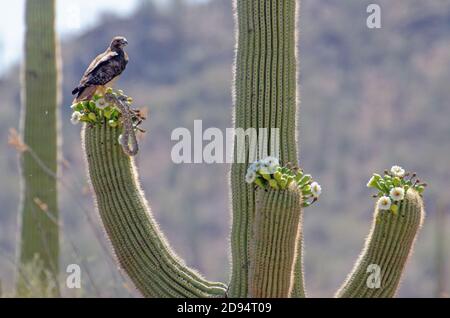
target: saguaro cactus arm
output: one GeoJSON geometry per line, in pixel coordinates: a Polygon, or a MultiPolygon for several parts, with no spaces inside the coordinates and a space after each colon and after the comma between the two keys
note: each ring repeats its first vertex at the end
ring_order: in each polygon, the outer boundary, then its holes
{"type": "Polygon", "coordinates": [[[83,144],[87,161],[89,175],[95,195],[98,210],[119,261],[121,265],[144,296],[151,297],[224,297],[226,292],[226,286],[220,283],[211,283],[204,279],[197,273],[190,269],[173,253],[153,218],[148,204],[143,195],[137,176],[135,166],[132,159],[124,153],[119,141],[121,127],[112,127],[103,119],[96,118],[100,122],[96,124],[86,124],[83,129],[83,144]]]}
{"type": "Polygon", "coordinates": [[[254,185],[258,189],[256,193],[256,204],[255,215],[250,243],[249,296],[255,298],[292,297],[304,297],[303,281],[294,279],[302,275],[301,261],[302,243],[302,208],[310,206],[317,201],[321,193],[321,188],[319,184],[313,181],[311,176],[304,173],[296,167],[280,167],[278,159],[269,157],[262,160],[258,160],[249,166],[246,176],[246,182],[254,185]]]}
{"type": "MultiPolygon", "coordinates": [[[[234,116],[235,127],[244,129],[253,128],[279,129],[279,136],[280,154],[270,154],[278,157],[282,163],[297,163],[296,119],[297,113],[297,86],[296,79],[297,71],[296,48],[296,6],[299,1],[294,0],[272,1],[248,0],[235,0],[237,31],[237,49],[235,65],[234,116]]],[[[233,266],[230,287],[230,295],[236,297],[248,297],[248,280],[249,268],[251,261],[249,257],[251,233],[255,215],[255,192],[244,180],[248,164],[252,162],[258,158],[248,158],[249,152],[247,148],[245,156],[247,163],[233,163],[231,173],[232,200],[233,214],[231,240],[232,262],[233,266]]],[[[274,140],[269,140],[264,149],[258,150],[264,154],[259,158],[266,156],[273,145],[274,140]]],[[[243,150],[235,148],[235,154],[243,150]]],[[[296,271],[297,275],[302,271],[296,271]]]]}
{"type": "Polygon", "coordinates": [[[426,184],[416,179],[416,174],[406,173],[400,166],[393,166],[390,172],[386,171],[383,177],[375,173],[369,181],[368,187],[377,189],[379,198],[375,208],[374,217],[371,231],[366,241],[364,249],[350,274],[341,288],[337,292],[336,297],[368,298],[373,297],[395,297],[407,260],[413,249],[413,245],[423,221],[425,215],[422,197],[426,184]]]}
{"type": "Polygon", "coordinates": [[[254,231],[251,242],[251,256],[252,260],[250,268],[249,279],[249,293],[252,298],[268,298],[279,297],[286,298],[290,296],[293,286],[293,278],[294,262],[296,258],[300,219],[301,217],[301,193],[294,187],[290,187],[285,190],[265,190],[259,189],[256,196],[256,214],[254,224],[254,231]]]}
{"type": "MultiPolygon", "coordinates": [[[[57,190],[57,182],[54,176],[57,172],[58,142],[60,134],[58,133],[59,53],[55,30],[55,0],[27,0],[26,5],[26,23],[24,80],[22,93],[23,99],[22,105],[21,130],[24,142],[33,152],[34,156],[28,151],[22,152],[21,161],[22,179],[22,189],[21,206],[22,222],[20,252],[20,264],[25,265],[38,257],[43,264],[43,270],[48,274],[40,273],[44,289],[48,287],[48,279],[55,280],[58,273],[59,243],[58,238],[58,227],[55,221],[58,217],[57,190]],[[42,167],[43,165],[50,170],[51,174],[42,167]],[[43,213],[40,207],[44,207],[47,213],[43,213]]],[[[28,294],[19,274],[18,285],[18,294],[24,296],[28,294]]]]}
{"type": "Polygon", "coordinates": [[[374,297],[394,297],[397,291],[403,271],[409,256],[418,231],[423,221],[424,215],[423,205],[421,197],[413,190],[409,190],[404,201],[400,205],[398,212],[394,214],[390,212],[382,211],[377,207],[375,209],[373,225],[364,249],[355,266],[345,282],[335,296],[339,297],[363,298],[374,297]]]}

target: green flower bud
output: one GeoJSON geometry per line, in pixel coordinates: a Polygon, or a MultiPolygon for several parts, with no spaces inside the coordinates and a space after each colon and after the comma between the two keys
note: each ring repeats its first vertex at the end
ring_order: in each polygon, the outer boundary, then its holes
{"type": "Polygon", "coordinates": [[[109,86],[106,90],[107,95],[108,94],[112,94],[113,93],[113,89],[110,87],[109,86]]]}
{"type": "Polygon", "coordinates": [[[308,202],[304,201],[302,205],[302,206],[306,208],[307,207],[311,206],[312,202],[308,202]]]}
{"type": "Polygon", "coordinates": [[[419,186],[415,187],[415,189],[418,193],[422,194],[424,192],[425,188],[424,186],[419,186]]]}
{"type": "Polygon", "coordinates": [[[265,180],[260,178],[261,177],[257,177],[254,182],[257,185],[261,188],[264,188],[262,189],[266,188],[265,180]]]}
{"type": "Polygon", "coordinates": [[[310,185],[308,185],[304,186],[302,189],[301,187],[302,194],[304,197],[307,196],[312,196],[312,192],[311,187],[310,185]]]}
{"type": "Polygon", "coordinates": [[[373,174],[373,175],[370,179],[367,184],[367,187],[372,188],[372,187],[375,188],[379,189],[379,182],[382,178],[381,176],[377,174],[373,174]]]}
{"type": "Polygon", "coordinates": [[[281,180],[283,175],[282,174],[280,171],[276,171],[274,174],[274,177],[277,182],[281,182],[279,181],[281,180]]]}
{"type": "Polygon", "coordinates": [[[106,108],[103,112],[104,117],[109,120],[110,118],[111,120],[112,111],[110,110],[106,110],[106,108]]]}
{"type": "Polygon", "coordinates": [[[396,187],[400,187],[401,185],[401,179],[398,177],[396,177],[392,179],[393,185],[396,187]]]}
{"type": "Polygon", "coordinates": [[[308,174],[307,174],[303,176],[298,183],[300,187],[302,187],[310,181],[312,180],[312,176],[308,174]]]}
{"type": "Polygon", "coordinates": [[[279,183],[279,186],[282,188],[280,189],[285,189],[287,185],[287,179],[284,177],[282,177],[279,183]]]}
{"type": "Polygon", "coordinates": [[[269,179],[271,180],[267,180],[269,181],[269,185],[274,189],[279,189],[279,187],[277,181],[274,179],[269,179]]]}
{"type": "Polygon", "coordinates": [[[390,190],[390,187],[385,183],[384,179],[381,179],[378,184],[379,185],[378,189],[382,192],[388,194],[390,190]]]}
{"type": "Polygon", "coordinates": [[[116,108],[114,108],[112,112],[112,117],[117,118],[121,117],[120,116],[120,113],[118,109],[116,108]]]}
{"type": "Polygon", "coordinates": [[[118,122],[113,120],[109,120],[108,123],[110,127],[114,128],[118,126],[118,122]]]}
{"type": "Polygon", "coordinates": [[[87,110],[89,110],[89,102],[87,101],[83,101],[82,103],[82,107],[87,110]]]}
{"type": "Polygon", "coordinates": [[[293,176],[289,176],[287,179],[287,185],[285,186],[289,187],[290,184],[294,181],[294,177],[293,176]]]}
{"type": "Polygon", "coordinates": [[[295,181],[298,183],[301,179],[303,177],[303,173],[302,171],[298,171],[296,175],[295,176],[295,181]]]}
{"type": "Polygon", "coordinates": [[[96,121],[97,117],[95,113],[89,113],[88,116],[89,119],[93,121],[96,121]]]}

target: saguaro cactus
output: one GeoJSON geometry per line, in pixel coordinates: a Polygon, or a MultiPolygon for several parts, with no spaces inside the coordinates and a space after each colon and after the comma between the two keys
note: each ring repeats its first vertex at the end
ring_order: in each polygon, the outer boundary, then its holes
{"type": "MultiPolygon", "coordinates": [[[[58,213],[57,179],[56,181],[59,140],[58,126],[59,82],[59,52],[55,30],[55,0],[27,0],[26,8],[25,64],[23,70],[23,93],[21,127],[22,135],[28,151],[24,151],[21,156],[21,166],[23,179],[22,184],[21,210],[22,216],[22,229],[20,249],[20,263],[25,265],[33,261],[42,262],[43,272],[38,274],[42,282],[42,288],[48,288],[50,279],[54,284],[58,271],[59,248],[57,219],[58,213]]],[[[19,274],[18,286],[20,295],[28,294],[19,274]]]]}
{"type": "MultiPolygon", "coordinates": [[[[123,134],[130,136],[130,122],[139,122],[135,115],[122,111],[130,108],[131,101],[119,105],[116,101],[128,101],[127,96],[110,90],[104,95],[72,106],[75,111],[72,122],[82,121],[86,123],[83,128],[83,145],[98,209],[119,261],[144,296],[175,297],[304,297],[302,254],[303,248],[303,236],[302,209],[314,203],[320,194],[322,188],[298,167],[296,131],[297,101],[296,16],[298,1],[292,0],[236,0],[235,4],[237,15],[237,48],[234,99],[235,106],[234,119],[236,128],[266,128],[279,131],[278,140],[268,139],[266,144],[259,145],[261,153],[269,153],[275,141],[282,146],[276,158],[271,157],[251,162],[249,147],[235,150],[235,157],[245,157],[246,163],[233,163],[231,171],[233,218],[231,238],[232,262],[232,275],[228,286],[207,281],[194,271],[188,268],[174,254],[153,219],[150,208],[142,193],[133,161],[126,153],[128,142],[124,142],[123,134]]],[[[408,175],[401,167],[395,166],[382,176],[374,174],[367,185],[378,190],[378,199],[371,233],[359,260],[336,297],[392,297],[397,290],[402,272],[423,218],[422,192],[425,186],[413,175],[408,175]],[[380,269],[372,274],[371,268],[380,269]]]]}

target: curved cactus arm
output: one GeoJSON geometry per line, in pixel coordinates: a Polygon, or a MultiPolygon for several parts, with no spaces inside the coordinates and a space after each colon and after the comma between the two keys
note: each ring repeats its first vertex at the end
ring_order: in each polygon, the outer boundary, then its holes
{"type": "MultiPolygon", "coordinates": [[[[297,113],[297,88],[296,27],[296,6],[299,1],[289,0],[262,1],[258,0],[235,0],[237,43],[234,78],[234,127],[243,129],[254,128],[258,132],[260,128],[268,128],[270,137],[274,127],[278,128],[280,149],[279,154],[269,153],[276,141],[270,138],[265,149],[257,149],[263,152],[260,158],[270,154],[277,157],[284,163],[297,163],[296,117],[297,113]]],[[[231,235],[232,269],[230,285],[230,297],[247,297],[249,268],[251,261],[249,257],[249,245],[255,212],[255,194],[253,188],[244,182],[247,164],[258,158],[249,158],[249,149],[239,149],[235,149],[235,159],[242,155],[248,163],[234,163],[231,168],[232,230],[231,235]]],[[[296,271],[297,275],[303,271],[296,271]]]]}
{"type": "Polygon", "coordinates": [[[226,293],[226,286],[220,283],[212,283],[202,278],[199,274],[185,266],[181,260],[173,253],[153,218],[149,207],[143,195],[137,176],[136,168],[132,159],[124,153],[118,141],[121,129],[117,127],[113,128],[105,123],[93,125],[86,125],[83,129],[83,145],[85,152],[90,180],[93,188],[98,209],[106,231],[110,239],[120,264],[144,296],[151,297],[223,297],[226,293]]]}
{"type": "MultiPolygon", "coordinates": [[[[22,267],[34,261],[37,256],[43,264],[41,274],[35,271],[35,275],[40,277],[43,289],[47,289],[51,285],[55,286],[50,294],[55,296],[59,295],[57,280],[59,269],[59,231],[57,223],[58,215],[58,199],[56,174],[60,143],[60,138],[58,118],[59,114],[59,49],[55,27],[55,0],[43,0],[39,1],[27,0],[26,5],[26,18],[25,55],[23,73],[21,132],[28,151],[22,151],[21,156],[22,189],[20,209],[22,221],[21,228],[20,257],[20,263],[22,267]]],[[[29,295],[28,289],[24,283],[21,275],[17,275],[17,294],[23,297],[29,295]]]]}
{"type": "Polygon", "coordinates": [[[374,219],[371,231],[366,241],[363,251],[350,274],[341,288],[337,292],[336,297],[353,298],[366,298],[379,297],[386,298],[395,296],[408,258],[412,251],[413,245],[424,218],[424,211],[422,197],[415,191],[411,189],[407,191],[404,201],[400,203],[398,211],[395,214],[390,211],[383,211],[376,207],[374,214],[374,219]]]}
{"type": "Polygon", "coordinates": [[[290,296],[294,283],[293,279],[294,265],[297,253],[297,247],[301,215],[302,211],[301,194],[296,187],[292,186],[285,190],[277,190],[271,189],[267,190],[259,189],[256,195],[256,213],[253,228],[254,232],[251,241],[251,257],[252,261],[249,273],[249,293],[252,298],[286,298],[290,296]]]}

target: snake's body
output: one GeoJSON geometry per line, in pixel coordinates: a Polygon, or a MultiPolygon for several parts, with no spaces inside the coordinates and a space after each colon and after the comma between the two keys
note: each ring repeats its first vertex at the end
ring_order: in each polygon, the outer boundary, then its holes
{"type": "Polygon", "coordinates": [[[121,119],[123,126],[123,131],[119,140],[124,152],[130,156],[134,156],[138,153],[139,149],[135,131],[133,125],[133,118],[134,114],[130,107],[130,104],[125,96],[117,96],[114,94],[110,94],[106,93],[105,96],[106,101],[110,103],[114,103],[119,109],[122,115],[121,119]]]}

